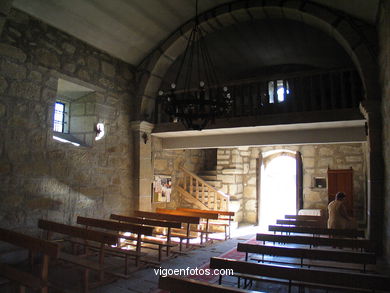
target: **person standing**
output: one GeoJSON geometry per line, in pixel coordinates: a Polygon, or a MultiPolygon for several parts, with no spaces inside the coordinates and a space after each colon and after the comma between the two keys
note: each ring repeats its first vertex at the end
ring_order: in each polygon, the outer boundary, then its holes
{"type": "Polygon", "coordinates": [[[345,193],[339,191],[336,195],[335,200],[331,201],[328,206],[328,212],[329,214],[327,226],[331,229],[345,229],[349,227],[351,219],[348,214],[344,202],[345,197],[346,197],[345,193]]]}

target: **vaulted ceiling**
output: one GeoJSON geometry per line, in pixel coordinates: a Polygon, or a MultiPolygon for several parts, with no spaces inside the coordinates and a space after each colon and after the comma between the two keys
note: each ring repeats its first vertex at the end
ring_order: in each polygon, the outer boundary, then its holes
{"type": "MultiPolygon", "coordinates": [[[[131,64],[136,66],[161,42],[180,26],[194,16],[195,0],[57,0],[14,0],[13,5],[17,8],[110,54],[131,64]]],[[[247,24],[225,29],[220,37],[214,36],[209,37],[212,46],[219,44],[221,48],[231,48],[230,52],[225,52],[225,55],[230,56],[236,51],[237,55],[242,55],[241,49],[247,44],[246,61],[250,62],[251,58],[258,57],[266,63],[274,59],[276,55],[287,53],[290,49],[287,45],[292,36],[297,37],[297,42],[304,42],[306,33],[311,34],[308,29],[299,34],[299,25],[294,25],[286,31],[277,31],[278,24],[274,22],[266,25],[262,23],[257,25],[255,36],[257,40],[247,34],[253,30],[247,24]],[[267,32],[277,39],[272,47],[264,37],[267,32]],[[280,47],[275,49],[275,44],[280,47]]],[[[379,0],[312,0],[317,3],[346,12],[353,16],[371,24],[375,25],[379,0]]],[[[199,7],[201,13],[221,4],[231,2],[227,0],[199,0],[199,7]]],[[[318,37],[319,44],[300,44],[309,49],[315,50],[319,45],[325,43],[318,37]]],[[[291,49],[291,50],[300,50],[299,46],[291,49]]],[[[318,59],[315,53],[311,58],[318,59]]],[[[341,54],[336,58],[342,58],[341,54]]],[[[323,62],[327,60],[326,55],[323,62]]],[[[222,49],[218,49],[220,53],[222,49]]]]}
{"type": "MultiPolygon", "coordinates": [[[[210,55],[221,82],[232,81],[256,77],[278,73],[282,73],[317,69],[322,70],[328,70],[334,68],[354,67],[351,59],[342,47],[332,38],[325,33],[319,30],[296,21],[285,19],[264,19],[236,24],[209,34],[205,37],[210,55]]],[[[164,79],[169,84],[174,81],[182,58],[178,58],[168,71],[164,79]]],[[[196,73],[196,64],[193,64],[193,72],[196,73]]]]}

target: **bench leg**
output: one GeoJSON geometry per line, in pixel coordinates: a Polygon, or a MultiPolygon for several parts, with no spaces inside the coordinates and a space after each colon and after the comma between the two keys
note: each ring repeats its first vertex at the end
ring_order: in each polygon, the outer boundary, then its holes
{"type": "Polygon", "coordinates": [[[206,229],[205,227],[206,231],[206,234],[205,239],[206,237],[206,244],[208,242],[208,238],[209,224],[209,219],[206,219],[206,229]]]}
{"type": "Polygon", "coordinates": [[[237,279],[237,287],[240,288],[241,286],[241,281],[240,283],[241,279],[239,276],[237,279]]]}
{"type": "Polygon", "coordinates": [[[162,256],[162,245],[159,245],[158,256],[158,261],[161,262],[162,256]]]}
{"type": "Polygon", "coordinates": [[[86,293],[88,293],[89,289],[89,269],[85,269],[84,272],[83,288],[83,292],[86,293]]]}
{"type": "Polygon", "coordinates": [[[222,283],[222,275],[219,275],[219,277],[218,284],[221,285],[222,283]]]}
{"type": "Polygon", "coordinates": [[[126,253],[125,258],[125,275],[129,274],[128,273],[128,256],[126,253]]]}

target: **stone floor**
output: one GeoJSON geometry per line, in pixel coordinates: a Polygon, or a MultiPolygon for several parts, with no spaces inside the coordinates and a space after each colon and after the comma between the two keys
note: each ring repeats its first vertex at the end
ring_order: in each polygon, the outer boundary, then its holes
{"type": "MultiPolygon", "coordinates": [[[[208,246],[195,249],[190,251],[183,255],[181,255],[163,262],[161,268],[180,269],[185,269],[188,267],[191,269],[196,268],[200,268],[209,263],[211,257],[219,256],[228,251],[236,247],[238,242],[248,240],[255,237],[254,232],[249,229],[239,231],[241,235],[225,241],[219,241],[208,246]]],[[[111,284],[95,289],[93,293],[149,293],[158,292],[157,285],[159,276],[155,274],[155,269],[160,268],[160,266],[156,266],[140,270],[132,274],[131,278],[127,280],[119,280],[111,284]]]]}
{"type": "MultiPolygon", "coordinates": [[[[106,285],[90,290],[91,293],[158,293],[158,269],[192,269],[205,267],[209,262],[211,257],[222,256],[228,252],[230,255],[234,254],[236,259],[244,258],[244,254],[233,252],[236,247],[238,242],[247,241],[254,241],[258,227],[247,227],[246,228],[238,229],[231,239],[224,241],[217,241],[211,245],[194,249],[170,259],[164,261],[161,266],[157,265],[149,266],[138,270],[132,273],[129,279],[118,279],[106,285]]],[[[80,270],[75,270],[70,266],[50,267],[50,279],[55,281],[59,288],[76,288],[65,292],[80,292],[80,286],[82,278],[82,274],[80,270]]],[[[250,289],[261,292],[288,292],[287,285],[265,282],[261,282],[255,282],[250,289]]],[[[223,277],[223,284],[229,286],[236,286],[237,279],[234,277],[223,277]]],[[[294,286],[292,292],[308,292],[313,293],[322,292],[326,292],[325,290],[313,289],[300,290],[294,286]]],[[[114,259],[111,264],[119,265],[123,265],[123,259],[114,259]]],[[[0,293],[11,293],[12,291],[8,290],[0,286],[0,293]]],[[[63,290],[50,290],[50,293],[63,293],[63,290]]],[[[217,276],[207,280],[209,282],[217,282],[217,276]]],[[[204,280],[204,277],[191,276],[191,278],[200,279],[204,280]]],[[[291,262],[291,258],[285,260],[291,262]]],[[[277,257],[277,260],[284,260],[277,257]]]]}

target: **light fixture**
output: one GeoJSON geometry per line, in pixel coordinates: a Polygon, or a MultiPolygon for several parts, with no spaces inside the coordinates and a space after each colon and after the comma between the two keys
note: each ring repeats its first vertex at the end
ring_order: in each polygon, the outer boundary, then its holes
{"type": "Polygon", "coordinates": [[[102,139],[105,134],[105,130],[104,123],[97,123],[95,126],[95,134],[96,132],[95,140],[97,141],[101,139],[102,139]]]}
{"type": "Polygon", "coordinates": [[[146,132],[145,131],[142,135],[142,138],[144,142],[144,144],[148,144],[147,143],[149,139],[148,136],[146,132]]]}
{"type": "Polygon", "coordinates": [[[189,36],[185,51],[181,58],[175,80],[171,85],[168,91],[159,90],[159,101],[162,105],[163,110],[167,113],[172,122],[182,122],[187,129],[200,130],[204,129],[210,122],[214,122],[216,117],[225,117],[230,114],[232,106],[232,99],[227,87],[220,86],[214,65],[211,58],[204,40],[205,33],[199,24],[198,13],[198,0],[196,0],[196,13],[194,21],[194,25],[189,36]]]}

